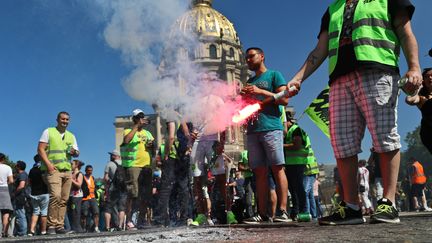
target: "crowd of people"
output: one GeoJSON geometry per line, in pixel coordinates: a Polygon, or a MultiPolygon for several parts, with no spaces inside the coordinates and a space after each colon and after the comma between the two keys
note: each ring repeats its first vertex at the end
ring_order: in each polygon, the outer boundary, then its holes
{"type": "MultiPolygon", "coordinates": [[[[152,133],[145,129],[149,122],[143,111],[135,108],[132,113],[133,126],[125,131],[120,150],[111,151],[100,186],[93,176],[93,167],[89,165],[81,172],[84,163],[77,159],[80,153],[75,135],[67,130],[70,116],[67,112],[60,112],[57,117],[57,125],[44,130],[39,141],[35,163],[29,174],[25,173],[26,165],[23,161],[17,161],[15,179],[10,167],[4,164],[6,156],[0,153],[0,204],[3,226],[3,236],[8,236],[9,218],[13,211],[15,215],[14,235],[58,234],[123,230],[132,230],[149,226],[159,227],[192,226],[245,223],[258,224],[271,222],[316,221],[321,225],[361,224],[366,222],[364,215],[369,214],[371,223],[400,223],[396,197],[400,158],[400,137],[397,131],[397,110],[399,70],[398,65],[400,45],[407,60],[408,70],[405,74],[407,81],[402,88],[405,92],[414,94],[424,82],[420,92],[407,98],[408,104],[417,105],[422,112],[422,140],[429,149],[430,142],[431,69],[427,69],[421,74],[416,40],[409,23],[415,8],[408,0],[389,1],[385,0],[368,1],[348,0],[333,2],[323,16],[317,44],[303,65],[290,81],[286,82],[281,73],[266,67],[264,50],[255,46],[247,49],[245,55],[247,66],[256,74],[247,81],[241,92],[242,98],[262,101],[262,108],[246,124],[246,145],[240,161],[236,161],[224,152],[225,132],[211,130],[208,125],[214,117],[207,117],[199,125],[185,121],[167,121],[164,144],[157,149],[152,133]],[[302,83],[329,57],[330,94],[329,103],[330,138],[337,164],[339,179],[337,184],[341,199],[333,213],[323,216],[317,192],[319,170],[309,136],[295,121],[291,113],[284,111],[288,98],[298,94],[302,83]],[[378,173],[374,173],[378,200],[371,203],[369,196],[369,171],[366,167],[366,161],[358,159],[366,126],[372,137],[372,153],[378,173]],[[29,228],[26,216],[32,214],[29,228]],[[14,183],[13,191],[9,192],[8,185],[14,183]],[[289,95],[277,95],[284,91],[289,95]]],[[[420,163],[413,161],[410,176],[414,209],[430,211],[424,196],[426,178],[420,163]]],[[[224,103],[209,94],[200,101],[208,109],[217,110],[224,103]]]]}

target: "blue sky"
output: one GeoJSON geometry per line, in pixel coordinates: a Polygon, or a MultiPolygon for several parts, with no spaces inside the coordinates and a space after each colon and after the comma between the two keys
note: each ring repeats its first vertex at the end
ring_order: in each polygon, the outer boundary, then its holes
{"type": "MultiPolygon", "coordinates": [[[[112,49],[104,40],[103,31],[107,24],[103,14],[91,5],[91,1],[75,0],[54,1],[40,0],[1,0],[0,5],[0,82],[1,86],[0,105],[0,152],[7,154],[13,161],[24,160],[30,166],[37,147],[38,140],[44,128],[55,125],[55,116],[61,109],[71,113],[70,130],[76,134],[81,153],[80,159],[95,166],[95,175],[101,176],[105,164],[108,158],[107,152],[113,149],[115,143],[113,122],[115,116],[128,115],[135,108],[139,107],[148,112],[152,110],[148,104],[131,99],[122,87],[122,82],[130,73],[132,69],[117,50],[112,49]]],[[[233,22],[244,47],[259,46],[263,48],[266,54],[266,62],[268,67],[282,72],[287,80],[292,77],[316,42],[322,16],[330,0],[313,1],[241,0],[215,0],[212,6],[233,22]]],[[[420,0],[413,0],[416,10],[412,24],[419,44],[421,67],[432,67],[432,58],[425,56],[427,52],[432,46],[432,39],[430,33],[430,12],[432,1],[420,0]]],[[[299,115],[325,86],[327,79],[326,63],[303,85],[301,93],[290,101],[290,105],[294,106],[299,115]]],[[[298,123],[309,133],[319,162],[335,163],[329,141],[305,115],[298,123]]],[[[399,132],[403,138],[420,123],[420,114],[418,110],[399,102],[399,132]]],[[[369,134],[366,134],[362,149],[367,152],[370,145],[369,134]]],[[[406,71],[405,59],[401,59],[401,72],[406,71]]],[[[366,158],[369,154],[363,153],[361,157],[366,158]]]]}

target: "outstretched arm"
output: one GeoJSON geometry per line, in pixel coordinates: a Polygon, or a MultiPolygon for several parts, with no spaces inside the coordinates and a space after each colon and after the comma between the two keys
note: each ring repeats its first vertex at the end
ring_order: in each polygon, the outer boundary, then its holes
{"type": "Polygon", "coordinates": [[[328,31],[323,30],[319,37],[318,42],[316,46],[309,54],[306,60],[303,65],[300,69],[288,83],[286,88],[291,88],[289,87],[294,86],[298,89],[289,93],[293,95],[297,94],[300,88],[301,83],[307,79],[324,61],[328,55],[328,31]]]}
{"type": "Polygon", "coordinates": [[[407,12],[405,11],[399,11],[393,21],[394,28],[396,33],[398,37],[407,62],[408,70],[404,77],[409,78],[405,88],[410,92],[415,92],[421,85],[422,81],[422,77],[419,63],[418,52],[418,45],[415,37],[412,31],[411,26],[411,22],[407,12]]]}

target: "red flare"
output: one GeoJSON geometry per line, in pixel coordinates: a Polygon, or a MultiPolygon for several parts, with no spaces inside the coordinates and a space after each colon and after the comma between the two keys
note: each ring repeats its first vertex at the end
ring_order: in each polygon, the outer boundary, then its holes
{"type": "Polygon", "coordinates": [[[234,123],[240,123],[247,119],[261,108],[261,105],[258,103],[254,103],[256,104],[249,105],[245,107],[241,110],[237,114],[233,116],[232,121],[234,123]]]}

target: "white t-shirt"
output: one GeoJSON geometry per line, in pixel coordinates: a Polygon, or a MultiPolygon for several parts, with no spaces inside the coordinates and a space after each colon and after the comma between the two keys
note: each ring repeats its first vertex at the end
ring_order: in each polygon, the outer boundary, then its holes
{"type": "MultiPolygon", "coordinates": [[[[48,129],[45,129],[42,134],[39,140],[39,142],[47,143],[48,145],[49,141],[49,134],[48,129]]],[[[72,146],[74,149],[79,151],[77,143],[75,138],[74,136],[74,141],[72,146]]],[[[65,133],[61,133],[62,138],[64,137],[65,133]]]]}
{"type": "Polygon", "coordinates": [[[11,167],[5,164],[0,164],[0,187],[8,187],[8,177],[11,176],[12,176],[12,171],[11,167]]]}

